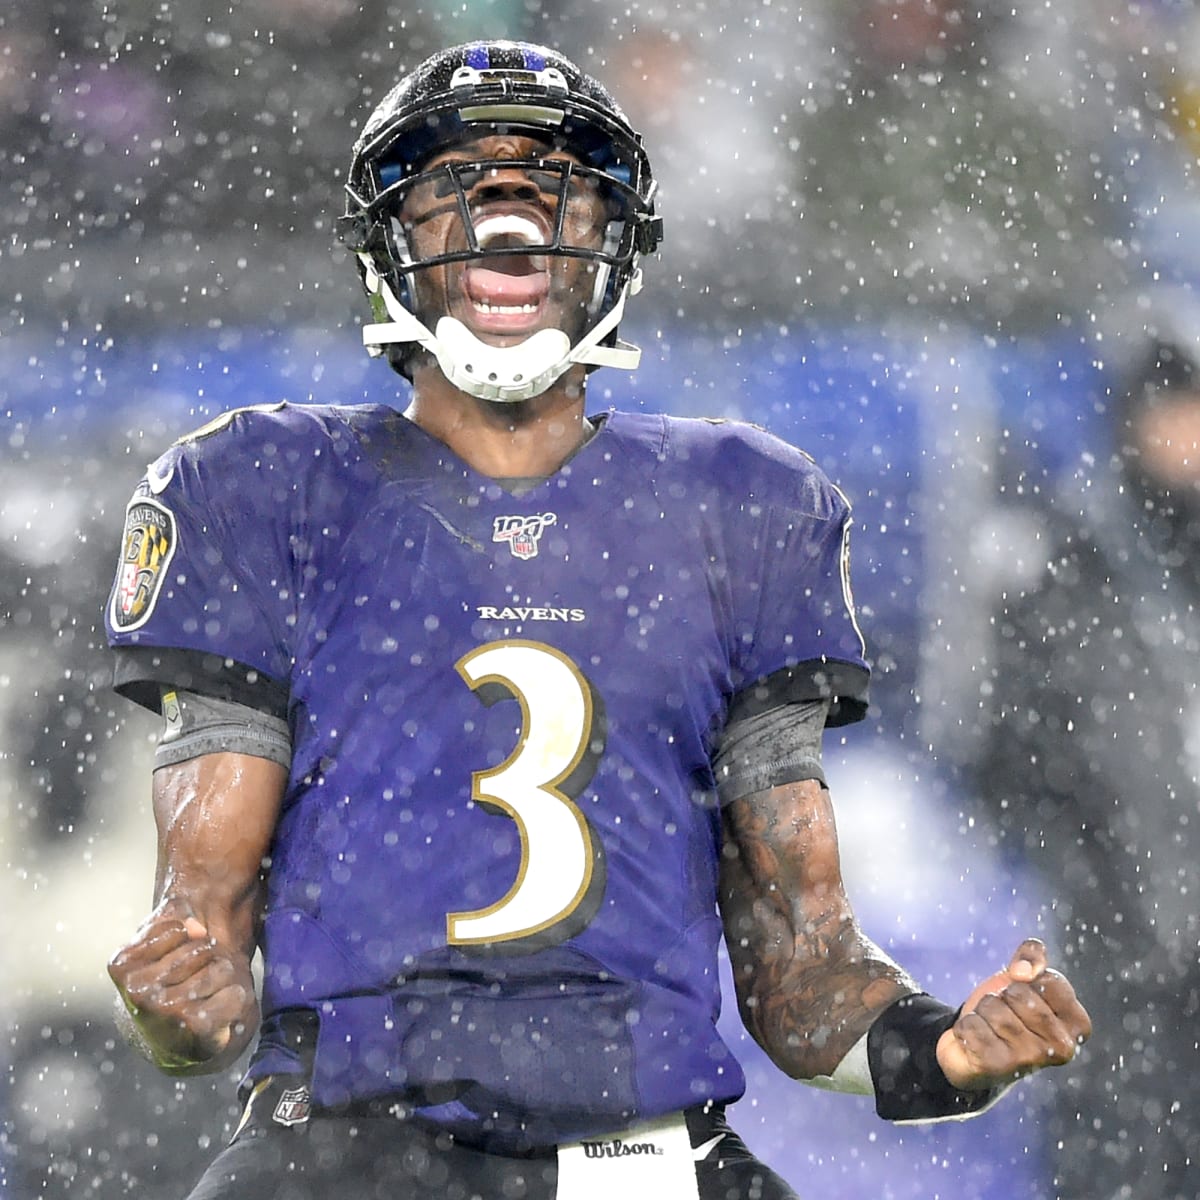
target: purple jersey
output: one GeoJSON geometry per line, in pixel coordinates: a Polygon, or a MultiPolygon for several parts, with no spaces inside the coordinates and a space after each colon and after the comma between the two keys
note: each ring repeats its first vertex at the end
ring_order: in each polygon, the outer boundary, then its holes
{"type": "Polygon", "coordinates": [[[868,675],[846,580],[847,503],[808,457],[748,425],[610,412],[590,444],[549,479],[518,495],[483,477],[391,408],[281,406],[236,412],[183,441],[153,466],[132,500],[107,621],[124,693],[156,706],[159,682],[222,694],[287,714],[294,747],[289,783],[272,850],[264,933],[264,1026],[250,1076],[310,1069],[314,1103],[328,1105],[392,1096],[463,1136],[518,1136],[537,1145],[621,1127],[634,1120],[742,1093],[742,1072],[715,1030],[719,1008],[717,878],[721,836],[710,754],[731,712],[750,713],[792,699],[833,698],[833,723],[862,716],[868,675]],[[312,1060],[300,1063],[290,1035],[298,1013],[318,1029],[312,1060]]]}

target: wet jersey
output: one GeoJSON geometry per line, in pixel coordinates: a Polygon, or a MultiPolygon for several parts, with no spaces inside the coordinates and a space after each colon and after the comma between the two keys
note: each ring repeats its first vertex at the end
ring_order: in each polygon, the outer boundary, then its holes
{"type": "Polygon", "coordinates": [[[726,720],[792,699],[832,698],[835,724],[863,715],[868,674],[847,581],[848,505],[809,458],[752,425],[611,412],[599,418],[599,433],[555,475],[518,495],[483,477],[392,408],[277,405],[230,414],[181,442],[150,468],[132,500],[107,618],[120,691],[153,707],[162,683],[225,695],[287,715],[294,757],[271,853],[264,932],[263,1028],[249,1075],[307,1071],[318,1106],[392,1097],[461,1136],[547,1144],[742,1092],[743,1074],[719,1035],[717,876],[721,835],[710,757],[726,720]],[[301,1062],[289,1033],[294,1016],[308,1013],[316,1048],[301,1062]]]}

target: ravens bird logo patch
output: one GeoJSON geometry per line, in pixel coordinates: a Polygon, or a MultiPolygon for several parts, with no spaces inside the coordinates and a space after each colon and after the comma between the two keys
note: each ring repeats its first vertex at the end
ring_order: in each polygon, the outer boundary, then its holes
{"type": "Polygon", "coordinates": [[[120,563],[111,601],[111,623],[115,629],[130,630],[140,627],[151,615],[176,546],[177,538],[175,516],[163,505],[151,497],[135,497],[127,510],[120,563]]]}

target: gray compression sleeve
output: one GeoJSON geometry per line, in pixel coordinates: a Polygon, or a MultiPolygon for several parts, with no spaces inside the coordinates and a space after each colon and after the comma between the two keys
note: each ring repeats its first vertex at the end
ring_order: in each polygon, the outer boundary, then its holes
{"type": "Polygon", "coordinates": [[[267,759],[287,768],[291,762],[291,745],[289,727],[285,720],[252,707],[183,690],[163,687],[161,708],[164,720],[164,728],[155,751],[155,769],[175,764],[210,753],[233,752],[267,759]]]}
{"type": "Polygon", "coordinates": [[[831,705],[828,699],[779,705],[765,712],[733,722],[722,732],[713,761],[719,796],[723,804],[752,793],[799,780],[814,779],[825,785],[825,778],[821,761],[821,738],[831,705]]]}

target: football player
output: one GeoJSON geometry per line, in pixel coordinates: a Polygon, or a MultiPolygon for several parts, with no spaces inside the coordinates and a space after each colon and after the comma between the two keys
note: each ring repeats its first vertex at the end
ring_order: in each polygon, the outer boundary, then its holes
{"type": "Polygon", "coordinates": [[[1071,1058],[1089,1023],[1069,984],[1032,940],[958,1008],[929,997],[861,933],[844,892],[820,752],[821,730],[864,715],[869,671],[847,581],[848,504],[808,457],[753,426],[586,409],[586,374],[638,361],[617,328],[662,233],[647,152],[608,92],[558,53],[533,45],[493,42],[451,48],[424,62],[378,105],[355,145],[341,230],[375,311],[363,340],[412,383],[409,408],[272,405],[227,414],[182,440],[149,468],[130,504],[108,618],[119,691],[163,714],[153,785],[160,858],[152,914],[109,964],[127,1034],[164,1071],[183,1076],[228,1068],[252,1044],[239,1128],[192,1196],[324,1196],[331,1186],[355,1195],[584,1197],[617,1195],[792,1197],[789,1187],[751,1154],[724,1118],[745,1079],[719,1032],[718,942],[727,940],[745,1024],[785,1072],[816,1084],[873,1094],[885,1119],[936,1119],[980,1112],[1021,1074],[1071,1058]],[[250,967],[262,950],[261,999],[250,967]]]}

